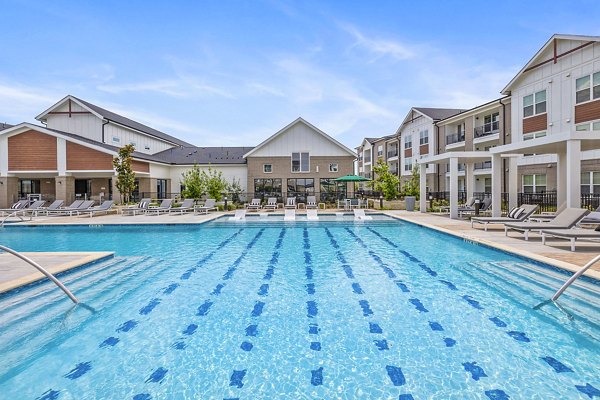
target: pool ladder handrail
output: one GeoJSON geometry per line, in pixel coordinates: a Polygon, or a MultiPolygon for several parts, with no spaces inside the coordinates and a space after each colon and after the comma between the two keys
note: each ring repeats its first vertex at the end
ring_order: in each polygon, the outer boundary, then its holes
{"type": "Polygon", "coordinates": [[[0,227],[4,227],[5,223],[10,217],[15,216],[19,217],[21,221],[24,221],[23,217],[19,215],[18,214],[24,210],[16,210],[6,216],[5,217],[0,224],[0,227]]]}
{"type": "Polygon", "coordinates": [[[591,260],[586,264],[565,282],[559,290],[552,296],[551,300],[555,302],[572,283],[573,283],[582,275],[593,265],[600,260],[600,254],[591,260]]]}
{"type": "Polygon", "coordinates": [[[68,288],[67,288],[51,273],[34,261],[28,257],[12,249],[2,245],[0,245],[0,249],[17,257],[26,262],[35,268],[43,274],[60,288],[75,304],[79,304],[79,301],[68,288]]]}

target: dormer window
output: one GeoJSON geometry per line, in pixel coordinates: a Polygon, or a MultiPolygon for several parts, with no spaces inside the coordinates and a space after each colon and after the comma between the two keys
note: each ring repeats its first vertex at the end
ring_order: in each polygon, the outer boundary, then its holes
{"type": "Polygon", "coordinates": [[[112,142],[114,143],[118,143],[116,144],[120,143],[120,138],[116,136],[113,136],[112,138],[112,142]]]}

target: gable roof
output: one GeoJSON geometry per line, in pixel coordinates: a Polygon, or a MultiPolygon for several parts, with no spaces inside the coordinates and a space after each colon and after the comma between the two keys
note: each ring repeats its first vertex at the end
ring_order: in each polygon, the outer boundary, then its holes
{"type": "Polygon", "coordinates": [[[245,164],[246,162],[244,155],[253,149],[253,147],[175,147],[152,155],[168,163],[177,165],[198,164],[204,165],[209,164],[245,164]]]}
{"type": "Polygon", "coordinates": [[[301,123],[307,126],[325,138],[339,147],[350,155],[356,156],[356,152],[347,147],[316,127],[300,117],[295,120],[281,129],[261,143],[245,154],[244,155],[244,159],[251,155],[259,149],[266,145],[293,126],[297,124],[301,123]]]}
{"type": "Polygon", "coordinates": [[[43,121],[48,114],[68,100],[74,101],[82,107],[88,110],[98,117],[138,131],[142,133],[179,146],[189,147],[193,145],[138,122],[105,109],[71,95],[69,95],[64,98],[36,117],[36,120],[43,121]]]}
{"type": "Polygon", "coordinates": [[[554,45],[556,40],[569,40],[586,42],[583,45],[562,54],[556,56],[557,59],[589,45],[600,40],[600,36],[575,35],[559,34],[554,34],[534,55],[520,71],[511,80],[501,92],[501,94],[510,95],[510,91],[512,87],[520,77],[531,69],[554,60],[553,58],[548,60],[540,60],[541,55],[551,46],[554,45]]]}
{"type": "Polygon", "coordinates": [[[0,131],[13,127],[13,125],[8,124],[4,123],[0,123],[0,131]]]}
{"type": "Polygon", "coordinates": [[[464,109],[439,108],[413,107],[413,109],[429,117],[435,121],[437,121],[448,118],[455,115],[465,111],[464,109]]]}

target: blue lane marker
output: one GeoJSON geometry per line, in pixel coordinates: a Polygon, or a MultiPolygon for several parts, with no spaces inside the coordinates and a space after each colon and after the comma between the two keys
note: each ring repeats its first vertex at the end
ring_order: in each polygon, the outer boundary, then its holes
{"type": "Polygon", "coordinates": [[[600,390],[588,383],[587,382],[585,386],[575,385],[578,391],[585,394],[591,399],[595,397],[600,397],[600,390]]]}
{"type": "Polygon", "coordinates": [[[245,341],[241,344],[240,348],[245,351],[251,351],[253,347],[253,344],[249,342],[245,341]]]}
{"type": "Polygon", "coordinates": [[[194,334],[198,327],[198,325],[194,324],[190,324],[182,333],[185,335],[190,335],[194,334]]]}
{"type": "Polygon", "coordinates": [[[188,280],[191,276],[194,271],[193,270],[189,270],[187,271],[181,275],[180,279],[183,280],[188,280]]]}
{"type": "Polygon", "coordinates": [[[368,301],[366,300],[360,300],[359,303],[363,311],[363,316],[368,317],[366,316],[373,315],[373,311],[371,309],[368,301]]]}
{"type": "Polygon", "coordinates": [[[488,319],[493,322],[497,327],[506,327],[507,325],[506,323],[499,318],[497,317],[493,317],[488,319]]]}
{"type": "Polygon", "coordinates": [[[405,384],[406,382],[405,378],[402,372],[401,368],[394,366],[387,365],[386,368],[388,375],[392,382],[394,386],[401,386],[405,384]]]}
{"type": "Polygon", "coordinates": [[[222,283],[220,283],[216,285],[216,286],[210,294],[216,296],[220,295],[221,291],[224,287],[225,285],[222,283]]]}
{"type": "Polygon", "coordinates": [[[78,378],[90,371],[92,368],[91,362],[87,361],[89,362],[85,362],[77,364],[73,369],[63,376],[66,378],[73,380],[78,378]]]}
{"type": "Polygon", "coordinates": [[[245,332],[247,337],[248,336],[257,336],[258,331],[257,326],[256,324],[255,324],[247,326],[245,332]]]}
{"type": "Polygon", "coordinates": [[[421,262],[417,265],[425,271],[430,275],[434,277],[435,277],[438,275],[436,271],[433,270],[424,263],[422,262],[421,262]]]}
{"type": "Polygon", "coordinates": [[[402,282],[398,280],[394,281],[399,289],[400,287],[401,291],[406,293],[410,291],[406,285],[402,282]]]}
{"type": "Polygon", "coordinates": [[[163,294],[167,295],[172,294],[175,289],[180,285],[176,283],[174,283],[168,286],[168,287],[164,289],[163,294]]]}
{"type": "Polygon", "coordinates": [[[384,332],[383,331],[381,327],[376,323],[370,322],[369,325],[369,329],[370,333],[380,334],[384,332]]]}
{"type": "Polygon", "coordinates": [[[309,327],[309,334],[315,334],[315,335],[319,333],[320,329],[318,326],[318,324],[310,324],[309,327]]]}
{"type": "Polygon", "coordinates": [[[317,316],[318,311],[317,304],[316,302],[311,300],[312,301],[307,301],[307,315],[309,318],[313,318],[317,316]]]}
{"type": "Polygon", "coordinates": [[[265,280],[271,280],[274,274],[274,269],[271,265],[267,270],[263,278],[265,280]]]}
{"type": "Polygon", "coordinates": [[[153,383],[162,383],[166,374],[169,370],[162,367],[160,367],[154,371],[145,382],[146,383],[152,382],[153,383]]]}
{"type": "Polygon", "coordinates": [[[151,400],[152,398],[150,394],[146,393],[139,393],[141,394],[137,394],[131,399],[136,400],[151,400]]]}
{"type": "Polygon", "coordinates": [[[446,280],[439,280],[440,282],[444,284],[451,290],[456,291],[458,290],[454,283],[451,282],[446,280]]]}
{"type": "Polygon", "coordinates": [[[510,398],[503,390],[497,389],[493,389],[495,390],[489,390],[484,392],[487,397],[492,400],[509,400],[510,398]]]}
{"type": "Polygon", "coordinates": [[[202,305],[198,307],[197,314],[199,316],[204,316],[208,313],[211,306],[212,306],[213,302],[206,300],[202,305]]]}
{"type": "Polygon", "coordinates": [[[484,370],[480,366],[476,365],[478,363],[476,362],[467,362],[462,364],[464,368],[467,372],[471,373],[471,377],[476,381],[483,377],[487,377],[487,376],[484,370]]]}
{"type": "Polygon", "coordinates": [[[308,295],[312,295],[315,294],[315,285],[314,283],[310,283],[306,285],[306,290],[308,295]]]}
{"type": "Polygon", "coordinates": [[[319,368],[311,371],[311,383],[313,386],[317,386],[322,385],[323,381],[323,366],[319,368]]]}
{"type": "Polygon", "coordinates": [[[506,333],[514,339],[518,341],[527,343],[531,341],[526,335],[524,332],[512,331],[510,331],[506,333]]]}
{"type": "Polygon", "coordinates": [[[308,266],[306,268],[306,276],[307,280],[312,280],[313,278],[313,271],[312,267],[308,266]]]}
{"type": "Polygon", "coordinates": [[[311,342],[310,348],[312,349],[310,350],[320,351],[321,349],[321,343],[319,342],[311,342]]]}
{"type": "Polygon", "coordinates": [[[39,397],[35,400],[55,400],[59,398],[60,393],[61,392],[50,389],[49,390],[45,392],[39,397]]]}
{"type": "Polygon", "coordinates": [[[355,282],[356,283],[352,283],[353,292],[356,294],[364,294],[364,292],[361,287],[360,284],[355,282]]]}
{"type": "Polygon", "coordinates": [[[171,346],[171,347],[177,350],[181,350],[185,349],[186,345],[184,342],[180,341],[176,342],[171,346]]]}
{"type": "Polygon", "coordinates": [[[400,394],[398,400],[414,400],[414,397],[410,394],[400,394]]]}
{"type": "Polygon", "coordinates": [[[429,321],[430,328],[434,331],[442,331],[444,330],[442,326],[437,322],[435,322],[429,321]]]}
{"type": "Polygon", "coordinates": [[[408,300],[412,303],[419,312],[428,312],[428,311],[424,306],[419,299],[415,298],[412,298],[408,300]]]}
{"type": "Polygon", "coordinates": [[[573,370],[559,361],[552,357],[548,356],[544,357],[541,357],[541,359],[551,366],[557,373],[572,372],[573,372],[573,370]]]}
{"type": "Polygon", "coordinates": [[[142,315],[146,315],[153,311],[154,308],[159,304],[160,304],[161,300],[157,298],[154,298],[145,306],[141,309],[139,310],[139,314],[142,315]]]}
{"type": "Polygon", "coordinates": [[[251,314],[252,317],[257,317],[261,315],[262,314],[265,303],[260,301],[257,301],[254,306],[253,310],[251,314]]]}
{"type": "Polygon", "coordinates": [[[452,347],[456,344],[456,340],[455,340],[451,338],[444,338],[444,340],[446,347],[452,347]]]}
{"type": "Polygon", "coordinates": [[[229,386],[233,386],[238,388],[242,388],[244,384],[243,383],[243,378],[244,378],[247,371],[247,370],[243,369],[245,370],[234,370],[230,378],[230,382],[229,386]]]}
{"type": "Polygon", "coordinates": [[[355,277],[353,273],[353,272],[352,268],[348,265],[343,265],[342,268],[343,268],[346,275],[349,279],[354,279],[355,277]]]}
{"type": "Polygon", "coordinates": [[[462,298],[469,304],[476,309],[481,310],[483,310],[483,307],[479,304],[480,303],[471,297],[473,296],[467,295],[463,295],[462,298]]]}
{"type": "Polygon", "coordinates": [[[116,345],[119,341],[119,339],[111,336],[104,340],[99,346],[100,348],[107,347],[111,347],[116,345]]]}
{"type": "Polygon", "coordinates": [[[379,340],[374,340],[374,343],[379,350],[388,350],[389,348],[388,343],[386,339],[383,339],[379,340]]]}
{"type": "Polygon", "coordinates": [[[258,295],[262,296],[266,296],[268,295],[269,285],[267,284],[262,284],[258,292],[258,295]]]}

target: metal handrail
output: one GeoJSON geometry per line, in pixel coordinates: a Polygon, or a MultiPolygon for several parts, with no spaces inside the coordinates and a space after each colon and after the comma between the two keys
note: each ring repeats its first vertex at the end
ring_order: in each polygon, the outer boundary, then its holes
{"type": "Polygon", "coordinates": [[[22,210],[15,210],[15,211],[9,214],[4,218],[0,224],[0,227],[4,227],[5,223],[9,218],[13,216],[18,216],[22,222],[23,221],[24,221],[23,217],[17,215],[18,213],[24,211],[22,210]]]}
{"type": "Polygon", "coordinates": [[[43,274],[58,286],[75,304],[79,304],[78,299],[73,295],[71,291],[67,288],[52,274],[37,263],[28,257],[21,254],[14,250],[0,244],[0,249],[17,257],[26,262],[35,268],[43,274]]]}
{"type": "Polygon", "coordinates": [[[571,284],[576,280],[588,269],[594,264],[600,260],[600,254],[591,260],[565,282],[561,288],[552,296],[552,301],[556,301],[571,284]]]}

